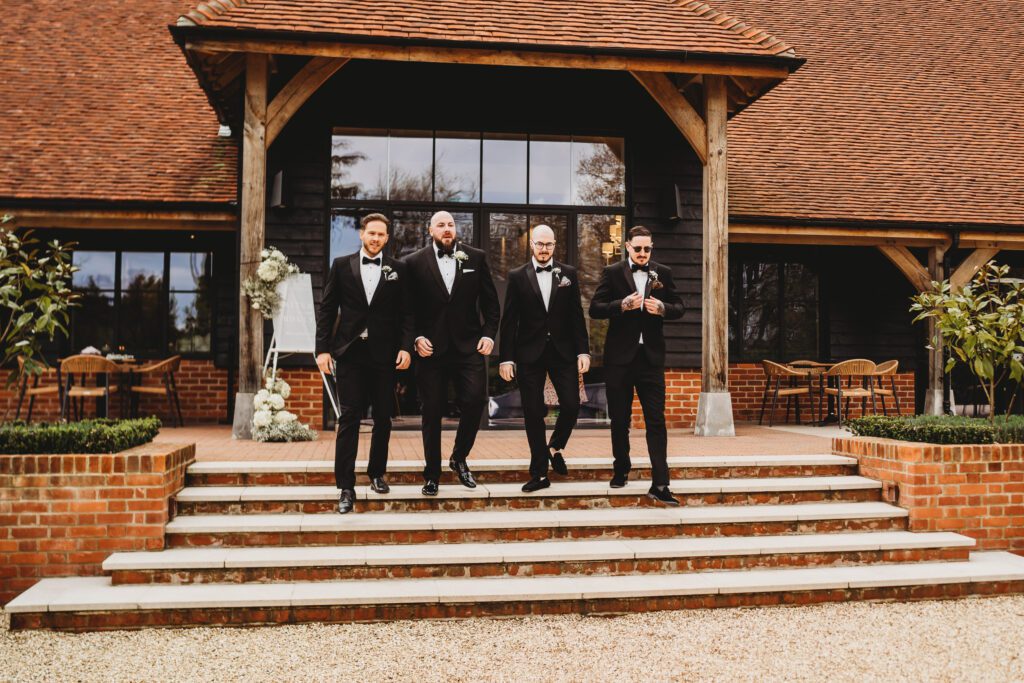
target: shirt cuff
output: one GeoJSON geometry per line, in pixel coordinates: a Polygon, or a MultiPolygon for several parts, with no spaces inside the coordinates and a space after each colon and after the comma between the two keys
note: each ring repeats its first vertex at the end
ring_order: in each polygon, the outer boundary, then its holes
{"type": "Polygon", "coordinates": [[[588,359],[592,356],[589,354],[578,354],[578,359],[581,358],[588,358],[588,359]]]}
{"type": "Polygon", "coordinates": [[[494,341],[493,338],[487,337],[488,336],[483,336],[482,335],[481,340],[487,340],[491,342],[493,345],[494,341]]]}
{"type": "Polygon", "coordinates": [[[499,364],[500,366],[509,365],[515,366],[515,362],[513,361],[504,361],[499,364]]]}

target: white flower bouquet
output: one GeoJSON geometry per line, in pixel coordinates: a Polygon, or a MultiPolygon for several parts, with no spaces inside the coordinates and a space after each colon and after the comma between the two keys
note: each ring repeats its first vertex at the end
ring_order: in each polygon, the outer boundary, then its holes
{"type": "Polygon", "coordinates": [[[243,282],[242,291],[249,298],[252,308],[259,311],[265,320],[272,318],[280,303],[280,298],[277,292],[277,285],[288,276],[299,272],[298,266],[289,262],[286,255],[274,247],[269,247],[261,251],[261,262],[256,271],[256,275],[248,278],[243,282]]]}

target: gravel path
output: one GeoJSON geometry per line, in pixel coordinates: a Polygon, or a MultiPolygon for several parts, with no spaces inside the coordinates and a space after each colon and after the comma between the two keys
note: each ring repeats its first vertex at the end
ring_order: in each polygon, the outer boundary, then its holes
{"type": "Polygon", "coordinates": [[[559,617],[506,620],[430,621],[334,626],[317,625],[251,629],[197,629],[78,634],[0,632],[0,680],[27,681],[228,681],[413,680],[417,681],[640,680],[799,680],[1024,681],[1024,596],[896,604],[855,603],[793,608],[759,608],[664,612],[613,618],[559,617]]]}

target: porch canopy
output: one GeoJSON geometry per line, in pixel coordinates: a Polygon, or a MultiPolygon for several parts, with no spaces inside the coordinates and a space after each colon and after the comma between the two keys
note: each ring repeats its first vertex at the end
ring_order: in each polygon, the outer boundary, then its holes
{"type": "MultiPolygon", "coordinates": [[[[727,380],[727,309],[728,189],[727,120],[788,77],[804,63],[790,45],[764,31],[698,1],[677,0],[269,0],[263,1],[211,0],[182,15],[170,29],[222,122],[242,132],[241,278],[254,274],[264,242],[267,150],[302,104],[351,59],[630,72],[644,87],[686,139],[703,165],[702,385],[696,430],[700,435],[734,434],[727,380]],[[276,92],[268,92],[268,69],[282,55],[308,57],[305,66],[276,92]]],[[[251,395],[258,389],[262,355],[262,318],[243,302],[240,311],[239,393],[236,399],[235,435],[246,436],[251,415],[251,395]]]]}

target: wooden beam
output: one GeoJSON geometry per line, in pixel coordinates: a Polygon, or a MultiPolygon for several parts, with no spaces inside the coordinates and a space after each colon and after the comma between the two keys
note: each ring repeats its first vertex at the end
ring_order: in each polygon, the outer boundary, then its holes
{"type": "Polygon", "coordinates": [[[739,223],[731,223],[729,227],[729,238],[731,242],[742,243],[831,245],[836,246],[881,246],[885,245],[922,246],[946,246],[951,242],[947,232],[938,230],[834,228],[826,227],[739,223]]]}
{"type": "Polygon", "coordinates": [[[971,248],[994,248],[1000,250],[1024,250],[1024,233],[1016,232],[961,232],[959,242],[959,246],[971,248]]]}
{"type": "Polygon", "coordinates": [[[707,160],[703,173],[703,237],[702,344],[702,392],[728,392],[728,170],[727,166],[726,85],[722,77],[710,76],[705,79],[707,160]]]}
{"type": "Polygon", "coordinates": [[[212,231],[234,231],[237,226],[237,215],[230,211],[213,211],[209,212],[193,211],[139,211],[34,209],[18,207],[0,208],[0,215],[10,214],[14,216],[19,227],[28,228],[56,228],[79,229],[212,231]]]}
{"type": "Polygon", "coordinates": [[[268,149],[291,118],[312,95],[335,73],[350,60],[324,57],[314,57],[296,74],[274,98],[268,108],[267,117],[266,144],[268,149]]]}
{"type": "Polygon", "coordinates": [[[950,277],[950,286],[953,291],[960,289],[970,281],[979,270],[999,252],[999,249],[993,248],[978,248],[968,255],[966,259],[958,266],[950,277]]]}
{"type": "Polygon", "coordinates": [[[906,246],[879,246],[878,248],[903,274],[918,293],[932,289],[931,276],[928,271],[909,250],[906,246]]]}
{"type": "Polygon", "coordinates": [[[706,165],[708,153],[706,125],[702,117],[690,104],[666,75],[661,73],[633,71],[632,75],[638,80],[668,116],[684,136],[702,163],[706,165]]]}
{"type": "Polygon", "coordinates": [[[476,48],[457,48],[433,46],[363,44],[294,40],[214,40],[195,39],[186,41],[184,49],[217,52],[247,52],[393,61],[470,64],[481,65],[627,71],[646,71],[734,76],[744,76],[782,80],[789,76],[789,67],[777,63],[739,62],[702,57],[693,58],[651,57],[476,48]]]}

